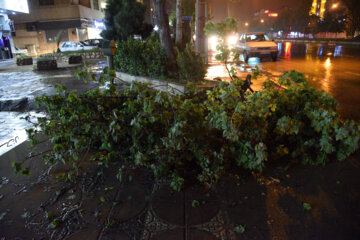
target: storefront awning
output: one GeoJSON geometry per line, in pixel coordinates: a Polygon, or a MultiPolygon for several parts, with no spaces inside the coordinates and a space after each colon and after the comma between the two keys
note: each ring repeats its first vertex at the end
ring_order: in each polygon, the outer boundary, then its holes
{"type": "Polygon", "coordinates": [[[73,19],[71,20],[52,21],[44,22],[37,22],[36,25],[38,30],[44,30],[59,29],[78,28],[80,28],[82,25],[82,21],[79,19],[73,19]]]}

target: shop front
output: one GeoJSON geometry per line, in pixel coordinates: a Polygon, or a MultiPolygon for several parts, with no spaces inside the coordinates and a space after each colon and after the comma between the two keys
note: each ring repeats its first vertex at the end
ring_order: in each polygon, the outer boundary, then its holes
{"type": "Polygon", "coordinates": [[[9,59],[15,57],[15,48],[13,39],[12,35],[15,31],[13,22],[9,19],[8,15],[11,14],[15,15],[17,13],[29,13],[28,3],[27,0],[0,0],[0,60],[4,60],[9,59]]]}

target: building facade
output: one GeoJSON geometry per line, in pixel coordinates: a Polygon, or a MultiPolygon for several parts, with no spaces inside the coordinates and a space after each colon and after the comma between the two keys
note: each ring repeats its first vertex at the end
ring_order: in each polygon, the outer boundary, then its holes
{"type": "Polygon", "coordinates": [[[310,15],[315,15],[321,18],[322,20],[324,17],[326,12],[331,10],[343,7],[340,2],[339,0],[313,0],[312,7],[310,13],[310,15]]]}
{"type": "Polygon", "coordinates": [[[9,20],[9,15],[14,15],[18,13],[28,14],[29,12],[27,0],[0,0],[0,60],[10,59],[15,57],[15,47],[12,35],[13,35],[15,31],[13,21],[9,20]]]}
{"type": "Polygon", "coordinates": [[[29,55],[37,55],[52,52],[57,50],[57,45],[56,40],[57,36],[61,36],[61,42],[66,41],[82,41],[88,39],[100,38],[100,33],[104,28],[103,20],[105,4],[105,0],[29,0],[29,10],[31,14],[27,15],[23,14],[18,14],[10,16],[14,23],[16,32],[14,38],[15,45],[20,48],[27,48],[29,55]]]}

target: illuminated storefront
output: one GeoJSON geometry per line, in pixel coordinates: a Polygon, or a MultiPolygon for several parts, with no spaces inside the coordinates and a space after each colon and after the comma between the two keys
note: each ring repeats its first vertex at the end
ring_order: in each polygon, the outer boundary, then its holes
{"type": "Polygon", "coordinates": [[[15,52],[12,34],[15,31],[13,22],[8,18],[8,14],[25,13],[29,13],[29,10],[27,0],[0,0],[0,60],[9,59],[15,57],[14,50],[15,52]]]}
{"type": "Polygon", "coordinates": [[[16,34],[14,40],[17,47],[27,49],[29,55],[37,56],[41,54],[49,53],[57,50],[58,47],[56,39],[60,39],[60,43],[66,41],[83,41],[89,39],[101,38],[100,34],[104,27],[102,20],[104,16],[103,8],[105,0],[77,1],[60,1],[38,0],[29,5],[31,14],[23,14],[11,15],[11,19],[15,21],[16,34]]]}
{"type": "Polygon", "coordinates": [[[325,8],[327,0],[313,0],[312,7],[311,11],[310,12],[311,15],[315,15],[321,17],[319,18],[323,18],[325,13],[325,8]]]}

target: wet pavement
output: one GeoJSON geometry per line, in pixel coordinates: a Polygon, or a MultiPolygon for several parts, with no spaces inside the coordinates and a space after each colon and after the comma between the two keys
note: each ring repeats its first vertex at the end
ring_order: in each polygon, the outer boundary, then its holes
{"type": "MultiPolygon", "coordinates": [[[[61,84],[65,86],[70,90],[76,90],[80,93],[87,91],[97,86],[94,82],[86,84],[81,80],[76,79],[74,73],[79,70],[80,65],[71,65],[64,63],[58,63],[59,70],[50,71],[34,71],[32,65],[28,66],[23,66],[11,65],[0,68],[0,156],[21,143],[27,139],[25,129],[31,126],[23,118],[30,113],[34,116],[42,115],[36,113],[37,107],[34,103],[35,96],[40,96],[44,94],[49,95],[56,94],[55,85],[61,84]]],[[[88,62],[89,66],[89,70],[93,73],[99,73],[106,64],[104,61],[96,60],[92,60],[88,62]]]]}
{"type": "MultiPolygon", "coordinates": [[[[175,192],[168,188],[169,182],[165,179],[155,181],[149,170],[137,169],[131,181],[127,180],[121,183],[116,180],[117,169],[113,167],[104,169],[85,159],[76,182],[59,184],[56,174],[68,171],[69,167],[60,163],[53,167],[46,166],[39,156],[30,149],[28,141],[0,156],[0,238],[13,239],[133,239],[148,240],[152,239],[191,240],[219,239],[224,240],[253,239],[265,240],[270,239],[316,239],[353,240],[360,238],[360,228],[358,224],[359,202],[359,154],[342,163],[331,163],[326,168],[300,167],[284,171],[280,168],[267,169],[261,177],[238,171],[221,180],[217,187],[211,191],[194,183],[180,192],[175,192]],[[24,162],[25,167],[31,166],[32,171],[29,178],[14,174],[11,161],[24,162]],[[311,205],[311,210],[304,209],[303,203],[311,205]]],[[[10,84],[1,77],[11,78],[21,76],[22,72],[14,70],[0,73],[3,92],[8,91],[0,100],[5,101],[27,97],[31,98],[41,93],[54,94],[53,84],[62,83],[72,89],[87,90],[82,84],[70,76],[73,70],[66,69],[49,75],[40,73],[36,76],[29,73],[22,79],[26,82],[28,78],[31,83],[23,83],[16,81],[10,84]]],[[[328,65],[327,60],[309,60],[299,58],[298,64],[295,57],[280,60],[274,63],[267,60],[258,63],[265,73],[275,75],[302,65],[319,69],[318,77],[324,78],[321,73],[328,65]],[[315,67],[315,61],[319,61],[319,65],[315,67]]],[[[10,149],[20,142],[22,134],[16,131],[26,127],[16,120],[25,115],[17,112],[0,112],[0,128],[9,129],[0,136],[9,140],[3,146],[10,149]]],[[[208,76],[227,75],[223,67],[216,63],[211,66],[208,76]]],[[[240,66],[239,73],[246,76],[254,66],[254,59],[250,59],[249,63],[240,66]]],[[[40,153],[46,152],[50,147],[45,139],[38,149],[40,153]]],[[[261,79],[254,83],[254,88],[260,87],[261,79]]],[[[305,74],[312,76],[316,71],[309,71],[305,74]]]]}
{"type": "Polygon", "coordinates": [[[310,85],[331,94],[339,103],[339,111],[342,117],[347,119],[360,120],[360,45],[348,45],[297,43],[286,42],[278,44],[280,51],[278,61],[273,62],[269,59],[264,59],[260,62],[258,58],[253,58],[249,59],[248,64],[252,66],[258,65],[262,71],[269,75],[279,76],[284,71],[295,70],[304,73],[308,80],[310,85]]]}
{"type": "MultiPolygon", "coordinates": [[[[154,180],[150,171],[145,169],[136,169],[131,179],[127,178],[121,183],[116,179],[117,165],[106,168],[84,158],[75,182],[59,182],[56,176],[69,170],[71,166],[64,165],[60,162],[53,167],[44,164],[39,155],[32,152],[27,141],[0,157],[0,239],[8,239],[127,240],[266,240],[274,239],[289,240],[317,239],[322,240],[358,240],[360,236],[360,227],[358,223],[359,203],[359,153],[343,163],[333,162],[325,167],[299,166],[287,170],[273,167],[265,170],[262,175],[252,174],[239,170],[235,170],[221,180],[215,188],[209,189],[195,183],[189,184],[180,192],[171,190],[167,179],[154,180]],[[10,165],[11,161],[22,162],[32,170],[29,177],[16,175],[10,165]],[[304,209],[303,203],[310,205],[312,209],[304,209]]],[[[39,153],[46,152],[50,147],[47,141],[43,140],[38,149],[39,153]]]]}
{"type": "MultiPolygon", "coordinates": [[[[247,74],[251,73],[251,70],[258,66],[265,76],[257,80],[253,80],[253,86],[254,90],[260,90],[262,84],[266,78],[270,76],[275,77],[281,75],[285,71],[295,70],[304,73],[309,82],[309,84],[317,89],[325,91],[335,97],[339,104],[339,111],[342,117],[346,119],[360,120],[360,45],[348,45],[301,43],[284,42],[278,43],[279,53],[279,58],[275,63],[269,58],[260,59],[258,58],[250,58],[248,62],[240,64],[237,68],[240,77],[245,78],[247,74]]],[[[226,81],[230,81],[226,69],[214,59],[214,53],[209,56],[210,65],[207,78],[212,79],[218,77],[226,81]]],[[[240,60],[244,60],[241,55],[240,60]]]]}

